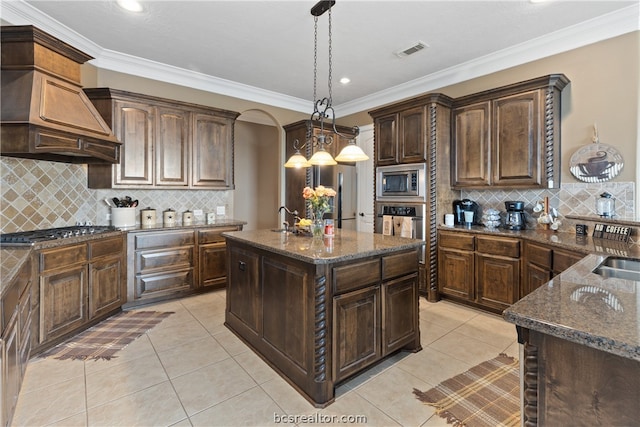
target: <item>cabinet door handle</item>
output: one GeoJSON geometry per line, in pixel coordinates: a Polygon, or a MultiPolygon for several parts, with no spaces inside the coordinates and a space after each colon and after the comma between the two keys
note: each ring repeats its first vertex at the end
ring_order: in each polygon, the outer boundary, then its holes
{"type": "Polygon", "coordinates": [[[239,260],[238,265],[240,271],[245,271],[246,269],[246,262],[242,261],[240,261],[239,260]]]}

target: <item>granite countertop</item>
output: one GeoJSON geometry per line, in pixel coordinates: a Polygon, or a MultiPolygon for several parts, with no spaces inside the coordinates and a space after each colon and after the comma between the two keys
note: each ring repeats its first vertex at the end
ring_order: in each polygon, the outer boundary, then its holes
{"type": "Polygon", "coordinates": [[[607,256],[592,254],[587,256],[570,268],[505,310],[503,315],[506,320],[519,326],[624,357],[640,361],[640,282],[615,278],[606,278],[592,272],[607,256]]]}
{"type": "Polygon", "coordinates": [[[142,226],[139,224],[129,227],[121,227],[120,230],[128,232],[147,231],[155,231],[166,230],[183,229],[206,228],[246,225],[246,221],[237,220],[230,218],[216,219],[216,221],[212,223],[208,223],[200,221],[195,221],[191,224],[187,225],[177,222],[176,225],[166,226],[160,222],[150,226],[142,226]]]}
{"type": "Polygon", "coordinates": [[[490,229],[483,226],[473,226],[470,228],[463,226],[457,226],[451,227],[440,225],[437,230],[442,231],[464,232],[482,235],[500,236],[518,238],[551,246],[574,251],[585,254],[593,254],[611,255],[640,258],[640,246],[617,241],[608,240],[593,238],[589,236],[581,236],[568,232],[555,232],[551,230],[533,229],[528,229],[515,231],[502,228],[490,229]]]}
{"type": "Polygon", "coordinates": [[[420,247],[425,244],[422,240],[403,238],[395,236],[385,236],[381,234],[368,233],[337,229],[334,237],[314,240],[311,236],[265,230],[224,232],[223,236],[230,240],[247,243],[255,247],[294,258],[306,262],[317,264],[331,263],[360,258],[420,247]]]}

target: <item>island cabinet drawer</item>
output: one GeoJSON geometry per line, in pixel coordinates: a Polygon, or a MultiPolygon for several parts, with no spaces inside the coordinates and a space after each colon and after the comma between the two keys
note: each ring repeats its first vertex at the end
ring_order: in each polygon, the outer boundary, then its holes
{"type": "Polygon", "coordinates": [[[520,258],[520,246],[521,244],[519,240],[514,239],[477,236],[477,245],[476,249],[478,253],[516,258],[520,258]]]}
{"type": "Polygon", "coordinates": [[[199,230],[198,233],[198,243],[201,244],[224,242],[225,238],[221,234],[225,232],[236,231],[239,229],[236,227],[220,227],[215,229],[199,230]]]}
{"type": "Polygon", "coordinates": [[[193,230],[186,231],[169,232],[165,231],[157,233],[150,232],[140,233],[135,236],[135,248],[138,249],[164,248],[169,247],[185,246],[194,245],[195,239],[193,230]]]}
{"type": "Polygon", "coordinates": [[[411,251],[409,252],[405,252],[384,256],[382,259],[382,279],[384,280],[412,273],[417,273],[418,269],[418,255],[416,251],[411,251]]]}
{"type": "Polygon", "coordinates": [[[118,237],[98,240],[89,242],[90,252],[90,257],[95,258],[104,256],[117,255],[121,255],[124,249],[124,241],[122,236],[118,237]]]}
{"type": "Polygon", "coordinates": [[[79,264],[86,263],[88,259],[88,252],[86,243],[77,245],[67,246],[63,248],[50,249],[41,251],[40,256],[40,272],[66,267],[73,264],[79,264]]]}
{"type": "Polygon", "coordinates": [[[547,247],[542,246],[527,242],[525,242],[525,247],[524,249],[526,262],[537,265],[544,268],[551,269],[552,265],[552,249],[547,247]]]}
{"type": "Polygon", "coordinates": [[[475,236],[461,233],[440,232],[438,238],[438,242],[439,246],[445,248],[462,250],[473,251],[475,248],[475,236]]]}
{"type": "Polygon", "coordinates": [[[145,274],[155,271],[166,269],[175,269],[188,268],[193,266],[193,248],[186,247],[173,249],[150,251],[140,251],[136,252],[136,273],[145,274]]]}
{"type": "Polygon", "coordinates": [[[341,293],[379,282],[381,277],[380,270],[380,261],[377,257],[376,259],[345,265],[334,267],[332,270],[334,293],[341,293]]]}

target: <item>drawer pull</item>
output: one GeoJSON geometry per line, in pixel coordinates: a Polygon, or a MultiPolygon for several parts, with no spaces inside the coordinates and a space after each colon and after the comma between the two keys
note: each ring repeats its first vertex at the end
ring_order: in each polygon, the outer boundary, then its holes
{"type": "Polygon", "coordinates": [[[246,271],[246,262],[242,261],[239,261],[238,264],[239,270],[242,271],[246,271]]]}

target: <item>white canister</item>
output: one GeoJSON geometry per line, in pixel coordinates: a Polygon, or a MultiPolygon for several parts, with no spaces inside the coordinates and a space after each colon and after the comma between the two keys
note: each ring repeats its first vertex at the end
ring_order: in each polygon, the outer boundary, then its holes
{"type": "Polygon", "coordinates": [[[445,225],[449,227],[453,227],[454,225],[454,215],[452,214],[445,214],[445,225]]]}
{"type": "Polygon", "coordinates": [[[193,222],[193,212],[192,212],[188,210],[186,211],[184,211],[182,215],[182,221],[183,225],[191,225],[193,222]]]}
{"type": "Polygon", "coordinates": [[[140,218],[141,226],[144,227],[151,227],[155,226],[157,218],[156,214],[156,210],[149,207],[147,207],[147,208],[140,211],[140,218]]]}
{"type": "Polygon", "coordinates": [[[170,208],[164,211],[163,212],[163,225],[166,226],[174,226],[176,223],[176,211],[170,208]]]}
{"type": "Polygon", "coordinates": [[[111,222],[112,226],[119,228],[132,227],[136,225],[135,215],[136,215],[136,207],[117,207],[115,208],[111,208],[111,222]]]}

